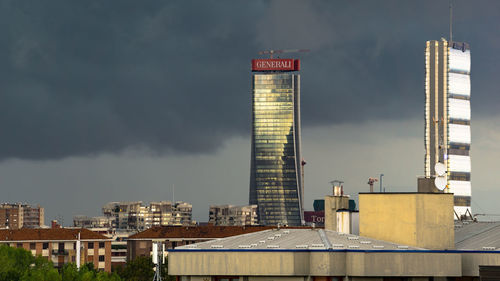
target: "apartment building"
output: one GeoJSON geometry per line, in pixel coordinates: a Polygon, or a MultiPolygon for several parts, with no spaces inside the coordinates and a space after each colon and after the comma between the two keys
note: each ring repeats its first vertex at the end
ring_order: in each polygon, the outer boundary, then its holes
{"type": "Polygon", "coordinates": [[[2,203],[0,206],[0,228],[12,229],[31,228],[38,228],[44,225],[44,208],[39,206],[33,207],[29,205],[21,203],[2,203]]]}
{"type": "Polygon", "coordinates": [[[209,211],[209,223],[216,225],[235,226],[256,225],[258,224],[257,205],[236,206],[232,205],[211,205],[209,211]]]}
{"type": "Polygon", "coordinates": [[[9,229],[4,229],[0,230],[0,245],[7,245],[11,247],[23,248],[29,251],[34,255],[44,257],[53,262],[55,267],[61,267],[67,263],[76,263],[76,247],[79,233],[80,234],[81,248],[81,255],[80,260],[81,264],[88,263],[93,263],[96,269],[111,272],[111,240],[101,234],[85,229],[48,228],[40,229],[19,229],[15,230],[9,229]]]}
{"type": "Polygon", "coordinates": [[[73,221],[75,227],[82,228],[104,228],[108,229],[112,227],[113,220],[111,217],[101,216],[94,217],[82,216],[74,216],[73,221]]]}
{"type": "Polygon", "coordinates": [[[192,205],[188,203],[180,201],[174,203],[169,201],[152,202],[147,206],[143,205],[143,201],[135,201],[133,202],[111,202],[104,205],[102,209],[104,216],[111,219],[110,224],[112,229],[141,231],[154,226],[179,225],[192,225],[192,205]]]}

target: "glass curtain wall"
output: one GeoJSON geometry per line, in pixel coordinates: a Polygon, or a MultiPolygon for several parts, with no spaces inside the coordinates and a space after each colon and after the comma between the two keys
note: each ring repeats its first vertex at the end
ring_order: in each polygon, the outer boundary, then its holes
{"type": "Polygon", "coordinates": [[[300,152],[299,83],[299,75],[286,73],[253,74],[252,117],[252,146],[250,192],[250,204],[258,204],[259,223],[263,225],[301,225],[302,219],[302,172],[300,152]]]}

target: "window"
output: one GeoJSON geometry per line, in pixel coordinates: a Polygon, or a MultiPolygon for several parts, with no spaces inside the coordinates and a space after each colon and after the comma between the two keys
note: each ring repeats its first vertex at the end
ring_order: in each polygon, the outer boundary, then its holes
{"type": "Polygon", "coordinates": [[[59,251],[63,251],[65,247],[64,243],[58,243],[58,249],[59,251]]]}
{"type": "Polygon", "coordinates": [[[48,249],[49,247],[49,243],[45,242],[44,244],[43,242],[42,249],[48,249]]]}
{"type": "Polygon", "coordinates": [[[23,246],[23,244],[21,243],[17,243],[17,248],[22,248],[23,246]]]}
{"type": "Polygon", "coordinates": [[[30,243],[30,250],[35,250],[36,248],[36,243],[30,243]]]}
{"type": "Polygon", "coordinates": [[[93,249],[94,247],[94,243],[92,242],[88,242],[88,249],[93,249]]]}
{"type": "Polygon", "coordinates": [[[100,255],[99,258],[99,262],[104,262],[105,260],[105,256],[104,255],[100,255]]]}
{"type": "Polygon", "coordinates": [[[105,247],[105,243],[103,242],[99,242],[99,248],[104,248],[105,247]]]}

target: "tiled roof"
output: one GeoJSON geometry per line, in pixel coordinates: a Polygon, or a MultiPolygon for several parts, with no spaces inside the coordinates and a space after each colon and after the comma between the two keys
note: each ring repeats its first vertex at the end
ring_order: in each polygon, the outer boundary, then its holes
{"type": "Polygon", "coordinates": [[[4,229],[0,230],[0,241],[16,241],[39,240],[73,240],[77,239],[78,234],[80,231],[80,239],[85,240],[94,240],[109,239],[102,235],[87,229],[77,229],[55,228],[51,228],[49,229],[24,229],[14,230],[4,229]]]}
{"type": "Polygon", "coordinates": [[[304,250],[308,249],[317,250],[327,249],[340,250],[371,250],[375,251],[380,250],[425,250],[425,249],[398,244],[350,234],[341,233],[333,231],[321,229],[269,229],[263,231],[219,239],[177,247],[174,249],[179,249],[186,250],[190,249],[194,250],[199,249],[222,250],[234,249],[243,250],[263,249],[270,250],[304,250]]]}
{"type": "Polygon", "coordinates": [[[215,226],[209,225],[207,226],[166,226],[154,227],[129,237],[128,240],[141,239],[154,239],[177,238],[221,238],[255,232],[275,228],[274,226],[215,226]]]}

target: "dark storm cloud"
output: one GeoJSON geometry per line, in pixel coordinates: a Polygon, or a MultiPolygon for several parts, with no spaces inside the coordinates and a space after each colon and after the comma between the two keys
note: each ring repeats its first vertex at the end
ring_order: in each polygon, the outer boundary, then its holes
{"type": "MultiPolygon", "coordinates": [[[[106,152],[117,152],[129,147],[139,147],[162,153],[189,153],[208,152],[220,147],[226,138],[238,134],[248,134],[250,126],[250,84],[249,61],[259,50],[270,48],[311,48],[311,53],[303,54],[302,89],[303,122],[306,126],[378,119],[412,118],[423,115],[423,51],[425,40],[438,39],[447,33],[447,1],[412,2],[394,1],[345,1],[341,2],[261,1],[236,2],[232,1],[120,1],[116,2],[96,1],[1,1],[0,8],[0,125],[3,133],[0,142],[0,158],[49,159],[106,152]]],[[[500,98],[492,93],[496,89],[494,71],[500,60],[496,51],[500,45],[498,28],[500,5],[494,1],[473,5],[463,1],[456,1],[455,39],[471,41],[473,52],[473,115],[495,112],[500,98]]]]}

